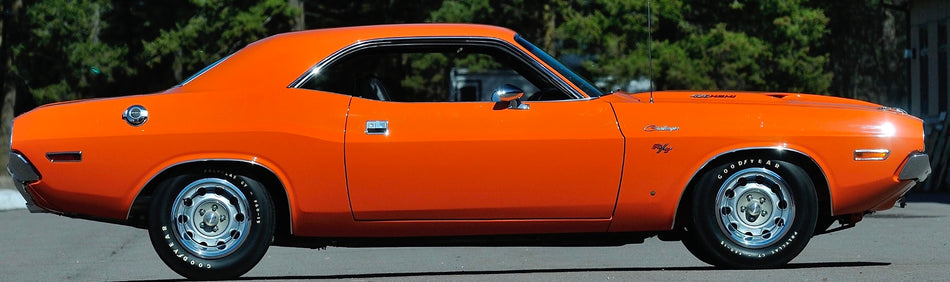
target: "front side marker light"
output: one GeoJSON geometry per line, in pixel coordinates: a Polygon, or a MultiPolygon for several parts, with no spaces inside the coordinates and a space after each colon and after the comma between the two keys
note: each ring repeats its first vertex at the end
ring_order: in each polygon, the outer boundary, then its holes
{"type": "Polygon", "coordinates": [[[890,151],[886,149],[862,149],[854,151],[854,161],[881,161],[885,160],[889,157],[890,151]]]}
{"type": "Polygon", "coordinates": [[[47,159],[51,162],[82,162],[82,151],[75,151],[73,152],[50,152],[46,153],[47,159]]]}

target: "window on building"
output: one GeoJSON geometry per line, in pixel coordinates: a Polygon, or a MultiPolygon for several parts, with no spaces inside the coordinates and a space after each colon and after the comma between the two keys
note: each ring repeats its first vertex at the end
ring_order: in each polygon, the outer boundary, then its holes
{"type": "Polygon", "coordinates": [[[947,111],[948,97],[948,79],[948,61],[947,23],[943,22],[938,25],[937,33],[938,55],[937,62],[938,100],[939,112],[947,111]]]}
{"type": "Polygon", "coordinates": [[[928,47],[929,45],[927,25],[921,25],[918,31],[918,45],[920,49],[918,62],[920,68],[919,77],[920,81],[919,85],[920,89],[921,113],[926,115],[930,114],[929,107],[929,66],[928,47]]]}

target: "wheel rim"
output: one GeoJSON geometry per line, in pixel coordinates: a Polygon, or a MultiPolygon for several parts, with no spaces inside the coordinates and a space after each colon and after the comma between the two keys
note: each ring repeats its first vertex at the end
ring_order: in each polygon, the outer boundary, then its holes
{"type": "Polygon", "coordinates": [[[188,184],[176,197],[171,213],[175,233],[182,245],[187,251],[200,258],[211,259],[225,256],[236,250],[246,240],[250,226],[248,201],[242,192],[230,182],[216,178],[204,178],[188,184]]]}
{"type": "Polygon", "coordinates": [[[789,187],[783,178],[774,172],[763,168],[749,168],[740,171],[728,178],[719,189],[716,198],[716,205],[718,212],[717,222],[720,228],[729,239],[735,243],[750,248],[763,248],[774,244],[787,233],[795,218],[795,200],[790,196],[789,187]]]}

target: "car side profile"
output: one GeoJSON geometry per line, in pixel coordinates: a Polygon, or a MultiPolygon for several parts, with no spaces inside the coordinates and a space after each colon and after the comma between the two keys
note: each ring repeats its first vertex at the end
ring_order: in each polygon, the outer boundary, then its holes
{"type": "Polygon", "coordinates": [[[680,241],[701,261],[720,267],[758,268],[782,266],[799,255],[813,235],[853,226],[867,213],[892,208],[914,185],[926,179],[931,169],[924,147],[922,121],[898,109],[855,100],[807,94],[712,91],[659,91],[655,93],[605,93],[511,30],[492,26],[465,24],[406,24],[323,29],[280,34],[255,42],[162,93],[63,102],[41,106],[14,119],[9,169],[31,212],[46,212],[146,229],[158,255],[172,270],[190,279],[225,279],[238,277],[253,268],[271,246],[318,247],[455,246],[463,245],[604,246],[638,243],[651,236],[680,241]]]}

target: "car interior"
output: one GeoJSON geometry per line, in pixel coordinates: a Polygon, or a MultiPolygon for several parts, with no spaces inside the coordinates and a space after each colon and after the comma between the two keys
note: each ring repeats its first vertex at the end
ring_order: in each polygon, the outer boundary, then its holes
{"type": "Polygon", "coordinates": [[[476,102],[493,101],[492,94],[503,85],[509,84],[525,91],[524,100],[534,101],[567,100],[574,98],[556,87],[550,80],[509,52],[496,47],[480,45],[463,46],[446,44],[419,46],[410,45],[380,46],[355,51],[335,61],[303,84],[302,88],[343,94],[372,100],[406,102],[476,102]]]}

